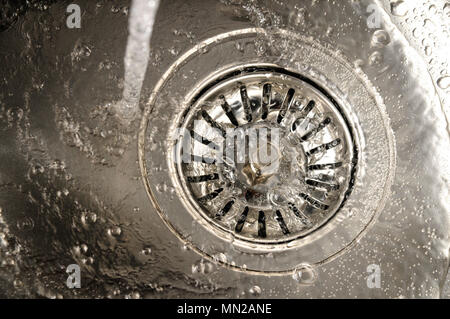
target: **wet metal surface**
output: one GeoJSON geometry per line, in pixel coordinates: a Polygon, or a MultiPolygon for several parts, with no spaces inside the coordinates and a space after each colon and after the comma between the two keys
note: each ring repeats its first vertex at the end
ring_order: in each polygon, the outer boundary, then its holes
{"type": "MultiPolygon", "coordinates": [[[[405,7],[402,1],[335,1],[161,1],[150,45],[150,58],[141,93],[140,106],[143,112],[134,122],[125,125],[112,106],[122,98],[129,1],[95,1],[77,1],[83,11],[81,29],[68,29],[65,22],[68,2],[31,2],[22,8],[10,5],[0,27],[0,235],[0,296],[64,298],[77,297],[125,298],[210,297],[238,298],[385,297],[397,298],[440,297],[444,286],[449,263],[450,223],[449,181],[450,169],[448,118],[448,62],[447,51],[449,5],[444,1],[418,1],[405,7]],[[189,215],[180,198],[181,190],[168,176],[167,152],[171,145],[170,134],[192,92],[221,67],[234,67],[249,63],[256,64],[271,63],[309,75],[333,92],[357,129],[360,159],[354,190],[330,228],[292,248],[302,252],[293,257],[282,252],[243,252],[238,243],[221,241],[200,223],[194,222],[181,239],[166,221],[175,221],[173,226],[184,225],[189,215]],[[77,263],[81,269],[81,289],[68,289],[66,267],[77,263]],[[378,265],[381,275],[381,288],[370,288],[367,281],[369,265],[378,265]],[[374,29],[367,26],[370,4],[379,9],[380,25],[374,29]],[[290,273],[271,276],[244,270],[281,270],[288,262],[290,273]],[[188,55],[191,49],[195,57],[182,65],[173,64],[188,55]],[[318,245],[330,234],[339,234],[326,244],[318,245]],[[203,46],[197,46],[210,39],[218,40],[203,46]],[[238,36],[232,32],[252,29],[238,36]]],[[[254,216],[256,225],[266,223],[265,236],[270,234],[266,219],[257,212],[254,216]]],[[[256,235],[265,235],[261,225],[256,235]]],[[[274,222],[281,221],[275,213],[274,222]]]]}

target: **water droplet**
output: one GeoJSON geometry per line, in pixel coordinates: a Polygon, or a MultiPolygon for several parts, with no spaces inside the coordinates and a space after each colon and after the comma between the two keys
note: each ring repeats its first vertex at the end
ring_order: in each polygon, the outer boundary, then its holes
{"type": "Polygon", "coordinates": [[[260,295],[262,291],[260,287],[256,285],[254,286],[249,289],[249,293],[254,296],[258,296],[260,295]]]}
{"type": "Polygon", "coordinates": [[[119,226],[115,226],[115,227],[108,229],[108,231],[107,231],[109,235],[117,236],[121,235],[121,231],[122,232],[120,227],[119,226]]]}
{"type": "Polygon", "coordinates": [[[95,213],[91,213],[87,216],[89,216],[89,220],[93,223],[95,223],[97,219],[97,215],[95,213]]]}
{"type": "Polygon", "coordinates": [[[303,263],[303,264],[298,265],[296,269],[294,271],[292,276],[294,280],[298,282],[300,284],[306,285],[310,285],[314,283],[317,279],[317,273],[313,266],[312,265],[307,263],[303,263]]]}
{"type": "Polygon", "coordinates": [[[139,292],[135,291],[136,292],[133,292],[129,294],[128,293],[125,297],[125,299],[140,299],[141,297],[139,292]]]}
{"type": "Polygon", "coordinates": [[[371,41],[371,46],[375,48],[381,48],[389,44],[390,42],[390,37],[388,33],[384,30],[376,30],[373,34],[371,41]]]}
{"type": "Polygon", "coordinates": [[[16,225],[19,230],[24,231],[29,231],[33,229],[34,227],[34,220],[29,217],[27,217],[23,219],[18,221],[16,225]]]}
{"type": "Polygon", "coordinates": [[[179,51],[174,47],[168,49],[169,53],[173,55],[173,56],[177,56],[179,53],[179,51]]]}
{"type": "Polygon", "coordinates": [[[437,80],[437,85],[442,89],[448,89],[450,86],[450,76],[447,75],[442,77],[437,80]]]}
{"type": "Polygon", "coordinates": [[[447,4],[446,2],[443,8],[444,14],[448,16],[449,18],[450,16],[450,3],[447,2],[447,4]]]}
{"type": "Polygon", "coordinates": [[[142,254],[146,255],[146,256],[150,255],[152,251],[150,247],[147,247],[142,250],[142,254]]]}
{"type": "Polygon", "coordinates": [[[423,25],[426,29],[431,30],[429,29],[433,29],[435,28],[435,24],[429,19],[425,19],[423,23],[423,25]]]}
{"type": "Polygon", "coordinates": [[[23,287],[23,282],[19,279],[15,279],[13,283],[14,287],[17,289],[19,289],[23,287]]]}
{"type": "Polygon", "coordinates": [[[245,51],[244,50],[244,45],[241,43],[243,42],[237,41],[236,40],[235,45],[236,49],[241,52],[245,51]]]}
{"type": "Polygon", "coordinates": [[[408,11],[408,9],[407,4],[403,1],[394,1],[396,2],[392,2],[390,6],[391,6],[391,13],[395,16],[401,16],[399,17],[405,16],[408,11]]]}
{"type": "Polygon", "coordinates": [[[84,258],[81,260],[83,264],[90,265],[92,265],[94,261],[93,257],[87,257],[89,258],[84,258]]]}
{"type": "Polygon", "coordinates": [[[0,247],[7,247],[9,245],[7,240],[6,239],[6,235],[2,233],[0,233],[0,247]]]}
{"type": "Polygon", "coordinates": [[[114,13],[119,13],[120,11],[120,7],[115,6],[117,5],[112,5],[111,8],[111,12],[114,13]]]}
{"type": "Polygon", "coordinates": [[[227,262],[227,258],[225,254],[223,253],[219,253],[213,256],[214,260],[218,262],[225,263],[227,262]]]}
{"type": "Polygon", "coordinates": [[[88,222],[95,223],[97,219],[97,215],[95,213],[89,212],[82,212],[80,219],[81,219],[82,224],[86,225],[88,222]]]}
{"type": "Polygon", "coordinates": [[[354,64],[355,68],[362,68],[360,67],[364,66],[364,61],[362,59],[359,59],[355,60],[353,64],[354,64]]]}
{"type": "Polygon", "coordinates": [[[369,64],[373,66],[380,65],[383,61],[383,57],[382,53],[378,51],[374,51],[369,57],[369,64]]]}
{"type": "Polygon", "coordinates": [[[74,245],[73,250],[76,255],[79,255],[81,250],[80,247],[81,246],[75,246],[74,245]]]}
{"type": "Polygon", "coordinates": [[[202,260],[200,260],[200,261],[192,265],[192,272],[193,274],[198,273],[203,274],[207,274],[212,272],[214,268],[212,264],[210,262],[202,260]]]}
{"type": "Polygon", "coordinates": [[[430,5],[429,7],[429,11],[431,14],[435,14],[436,12],[436,6],[434,5],[430,5]]]}

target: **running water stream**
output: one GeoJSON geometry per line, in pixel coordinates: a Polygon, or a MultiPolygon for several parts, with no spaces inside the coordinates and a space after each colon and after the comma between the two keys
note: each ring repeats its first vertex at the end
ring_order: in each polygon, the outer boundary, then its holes
{"type": "Polygon", "coordinates": [[[133,0],[130,11],[128,29],[129,27],[129,33],[124,61],[125,68],[124,85],[122,100],[117,105],[119,114],[126,119],[133,119],[136,114],[138,109],[141,90],[147,68],[150,50],[149,44],[152,33],[155,17],[160,0],[133,0]]]}

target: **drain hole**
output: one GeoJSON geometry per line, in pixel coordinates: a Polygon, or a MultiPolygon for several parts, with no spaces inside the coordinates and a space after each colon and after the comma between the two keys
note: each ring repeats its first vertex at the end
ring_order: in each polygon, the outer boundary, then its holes
{"type": "Polygon", "coordinates": [[[231,200],[223,207],[221,211],[216,214],[216,218],[219,218],[225,216],[230,210],[234,204],[235,203],[234,200],[231,200]]]}
{"type": "Polygon", "coordinates": [[[220,188],[198,199],[199,202],[205,204],[217,197],[223,190],[223,188],[220,188]]]}
{"type": "Polygon", "coordinates": [[[276,212],[276,218],[279,224],[280,228],[281,228],[284,235],[288,235],[290,233],[288,228],[286,224],[280,211],[278,209],[276,212]]]}
{"type": "Polygon", "coordinates": [[[291,88],[287,91],[286,97],[285,97],[280,110],[278,114],[277,121],[278,124],[282,123],[281,122],[284,118],[286,114],[286,113],[290,107],[295,93],[295,90],[291,88]]]}
{"type": "Polygon", "coordinates": [[[246,206],[244,210],[240,216],[235,227],[235,231],[236,233],[240,233],[242,231],[245,221],[246,221],[249,210],[250,209],[246,206]]]}
{"type": "Polygon", "coordinates": [[[187,181],[191,183],[198,183],[215,180],[219,179],[219,175],[216,173],[212,174],[203,175],[195,176],[191,176],[187,177],[187,181]]]}
{"type": "Polygon", "coordinates": [[[297,127],[300,126],[300,125],[309,113],[314,108],[315,104],[315,102],[314,101],[310,101],[305,108],[301,110],[301,113],[299,117],[293,122],[292,127],[292,131],[296,131],[297,127]]]}
{"type": "Polygon", "coordinates": [[[263,211],[259,211],[258,222],[258,236],[262,238],[266,238],[266,219],[265,214],[263,211]]]}
{"type": "Polygon", "coordinates": [[[252,121],[252,117],[249,99],[247,94],[247,90],[245,86],[241,86],[240,89],[241,100],[243,109],[244,109],[245,115],[247,122],[251,122],[252,121]]]}
{"type": "Polygon", "coordinates": [[[328,150],[337,146],[341,143],[341,140],[338,138],[328,143],[324,144],[312,149],[305,154],[308,156],[309,156],[328,150]]]}
{"type": "Polygon", "coordinates": [[[239,124],[231,109],[224,96],[222,95],[219,97],[221,101],[221,106],[229,120],[236,128],[237,126],[238,128],[239,124]]]}

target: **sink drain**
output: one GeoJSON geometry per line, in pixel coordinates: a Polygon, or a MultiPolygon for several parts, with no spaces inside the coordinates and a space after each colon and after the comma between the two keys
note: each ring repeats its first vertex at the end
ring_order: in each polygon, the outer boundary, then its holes
{"type": "Polygon", "coordinates": [[[350,248],[366,231],[384,206],[394,174],[395,161],[394,140],[383,104],[372,85],[337,53],[312,40],[286,30],[273,30],[269,37],[266,30],[251,28],[223,33],[199,43],[178,58],[161,77],[145,106],[139,137],[139,158],[144,185],[155,210],[170,230],[188,247],[206,259],[235,270],[276,275],[292,273],[302,264],[318,265],[338,257],[350,248]],[[273,45],[291,53],[280,56],[279,52],[266,52],[264,56],[252,43],[274,41],[273,45]],[[248,44],[237,49],[236,42],[248,44]]]}
{"type": "Polygon", "coordinates": [[[228,232],[240,240],[252,243],[273,244],[285,243],[307,235],[323,225],[339,210],[352,188],[357,157],[356,149],[348,120],[330,95],[309,79],[297,74],[278,68],[248,66],[236,72],[222,74],[214,82],[205,84],[199,95],[194,97],[181,120],[173,161],[177,166],[177,176],[188,200],[187,207],[204,218],[213,232],[220,230],[228,232]]]}

